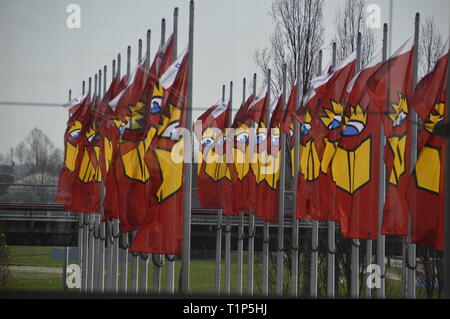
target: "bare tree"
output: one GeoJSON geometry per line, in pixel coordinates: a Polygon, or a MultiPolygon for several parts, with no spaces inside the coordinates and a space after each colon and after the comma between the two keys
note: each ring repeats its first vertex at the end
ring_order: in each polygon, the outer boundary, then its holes
{"type": "Polygon", "coordinates": [[[16,158],[19,162],[19,164],[23,164],[25,160],[26,156],[26,145],[24,141],[21,141],[15,148],[15,152],[14,154],[16,158]]]}
{"type": "MultiPolygon", "coordinates": [[[[319,51],[323,43],[323,0],[273,0],[270,14],[275,22],[275,29],[270,39],[270,47],[255,51],[254,58],[255,62],[265,76],[267,74],[267,70],[271,68],[271,86],[273,90],[273,96],[278,96],[282,89],[282,67],[285,62],[287,65],[287,77],[288,83],[291,87],[295,84],[297,77],[297,63],[300,61],[301,70],[299,75],[300,79],[302,96],[306,94],[308,90],[310,81],[316,73],[318,61],[319,51]]],[[[263,82],[265,84],[267,80],[265,78],[263,82]]]]}
{"type": "Polygon", "coordinates": [[[357,49],[357,43],[358,33],[361,33],[361,66],[366,65],[372,58],[376,49],[376,44],[374,31],[367,26],[364,15],[365,0],[346,0],[343,6],[336,11],[334,21],[336,33],[332,41],[336,43],[337,59],[337,63],[343,60],[357,49]]]}
{"type": "Polygon", "coordinates": [[[419,43],[419,78],[421,78],[431,71],[434,67],[440,55],[443,44],[443,39],[441,34],[434,21],[434,17],[427,17],[421,27],[421,31],[419,43]]]}

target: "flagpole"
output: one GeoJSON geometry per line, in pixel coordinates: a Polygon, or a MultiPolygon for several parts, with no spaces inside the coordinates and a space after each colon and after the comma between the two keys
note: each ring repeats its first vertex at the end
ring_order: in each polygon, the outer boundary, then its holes
{"type": "MultiPolygon", "coordinates": [[[[119,219],[114,219],[112,222],[112,228],[111,235],[113,240],[112,255],[112,283],[111,288],[113,293],[117,293],[118,291],[119,262],[120,230],[119,219]]],[[[121,75],[121,56],[120,52],[117,56],[117,77],[120,82],[121,75]]],[[[113,60],[113,69],[116,65],[113,60]]]]}
{"type": "MultiPolygon", "coordinates": [[[[192,164],[192,157],[184,166],[185,194],[185,211],[183,229],[183,242],[182,269],[181,293],[186,294],[190,294],[190,252],[191,244],[190,240],[191,232],[191,210],[192,164]]],[[[188,75],[187,98],[186,119],[186,124],[190,131],[192,127],[192,107],[193,103],[192,98],[193,82],[193,65],[194,43],[194,1],[192,0],[190,2],[189,29],[189,52],[188,75]]]]}
{"type": "MultiPolygon", "coordinates": [[[[316,298],[318,294],[318,285],[317,281],[318,271],[318,261],[319,237],[318,239],[319,231],[319,222],[316,220],[312,220],[312,227],[311,250],[311,277],[310,290],[310,294],[312,298],[316,298]]],[[[322,63],[323,53],[321,49],[319,52],[318,73],[318,77],[322,72],[322,63]]]]}
{"type": "MultiPolygon", "coordinates": [[[[78,254],[77,252],[78,264],[79,266],[82,271],[81,273],[82,283],[80,290],[84,289],[84,279],[83,281],[84,275],[84,269],[83,265],[85,264],[84,253],[83,255],[84,247],[84,227],[85,229],[84,220],[84,214],[79,214],[78,217],[78,254]]],[[[82,96],[84,96],[85,92],[85,81],[82,81],[82,96]]]]}
{"type": "MultiPolygon", "coordinates": [[[[231,215],[227,215],[226,217],[225,238],[225,272],[224,283],[225,293],[226,295],[230,295],[231,289],[230,285],[231,281],[231,225],[231,215]]],[[[230,104],[232,104],[233,90],[233,83],[231,80],[230,85],[230,104]]]]}
{"type": "MultiPolygon", "coordinates": [[[[351,239],[351,298],[359,298],[359,282],[360,284],[359,275],[359,263],[360,247],[360,243],[359,239],[351,239]]],[[[357,40],[357,51],[356,66],[356,70],[358,73],[360,69],[361,59],[361,33],[358,33],[357,40]]],[[[356,211],[360,210],[359,209],[359,203],[356,199],[355,203],[357,207],[356,211]]]]}
{"type": "MultiPolygon", "coordinates": [[[[93,217],[94,221],[93,234],[93,241],[94,245],[93,250],[93,267],[92,288],[92,292],[97,292],[98,290],[99,267],[99,258],[100,242],[98,234],[99,234],[100,223],[99,214],[94,214],[93,217]]],[[[100,96],[98,88],[99,87],[100,77],[98,74],[95,74],[95,86],[96,96],[98,97],[100,96]]],[[[98,111],[98,105],[94,105],[94,111],[98,111]]]]}
{"type": "MultiPolygon", "coordinates": [[[[92,292],[93,290],[93,286],[94,264],[94,241],[93,232],[95,225],[95,216],[92,214],[90,214],[89,217],[88,241],[88,259],[87,282],[87,292],[92,292]]],[[[97,83],[97,74],[95,74],[94,79],[94,88],[93,93],[91,98],[94,99],[96,95],[97,83]]],[[[90,88],[92,84],[90,80],[90,88]]]]}
{"type": "MultiPolygon", "coordinates": [[[[106,285],[105,274],[106,249],[106,244],[107,240],[106,235],[106,222],[101,222],[100,235],[102,242],[100,249],[100,278],[100,291],[103,293],[105,290],[106,285]]],[[[106,176],[102,176],[101,191],[101,216],[103,220],[104,214],[104,206],[105,190],[105,186],[104,181],[105,183],[106,176]]],[[[107,67],[108,66],[104,65],[103,70],[103,88],[102,95],[104,98],[106,91],[107,71],[107,67]]]]}
{"type": "MultiPolygon", "coordinates": [[[[163,256],[160,254],[152,254],[153,272],[153,277],[152,292],[155,294],[159,294],[161,290],[161,271],[164,260],[163,256]]],[[[161,21],[161,32],[160,47],[164,47],[163,46],[165,42],[165,21],[164,17],[161,21]]],[[[150,58],[148,61],[148,69],[150,72],[150,58]]],[[[148,49],[150,46],[150,44],[148,44],[148,49]]],[[[150,52],[150,50],[147,51],[150,52]]]]}
{"type": "MultiPolygon", "coordinates": [[[[298,121],[294,120],[294,154],[293,165],[290,166],[295,171],[290,173],[293,175],[293,197],[294,199],[292,217],[292,235],[291,250],[292,254],[291,263],[291,294],[294,298],[298,296],[298,286],[299,260],[299,221],[296,216],[296,209],[297,205],[296,201],[296,197],[298,185],[299,156],[300,144],[300,127],[298,121]]],[[[300,54],[298,54],[297,61],[297,79],[296,84],[297,88],[294,112],[296,112],[300,103],[300,75],[301,71],[300,62],[300,54]]],[[[300,26],[298,29],[298,34],[300,34],[300,26]]]]}
{"type": "MultiPolygon", "coordinates": [[[[100,184],[100,197],[99,214],[95,214],[94,241],[95,239],[94,264],[94,282],[93,284],[94,288],[94,292],[99,293],[101,290],[102,279],[101,274],[103,274],[102,270],[101,272],[103,253],[102,246],[103,242],[101,234],[101,217],[103,213],[103,208],[102,187],[101,189],[102,181],[100,184]]],[[[97,98],[98,103],[96,107],[97,112],[100,112],[101,89],[102,85],[102,71],[100,68],[98,71],[98,87],[97,91],[98,99],[97,98]]],[[[99,172],[101,173],[100,167],[98,167],[99,172]]]]}
{"type": "MultiPolygon", "coordinates": [[[[107,269],[106,280],[106,291],[108,292],[112,292],[113,290],[113,244],[114,240],[112,235],[113,229],[113,221],[109,220],[108,220],[106,224],[107,230],[107,238],[106,253],[106,257],[105,255],[107,269]]],[[[111,78],[114,79],[116,74],[116,61],[114,58],[112,61],[112,74],[111,78]]]]}
{"type": "MultiPolygon", "coordinates": [[[[94,268],[95,246],[93,232],[95,228],[95,215],[90,213],[89,217],[88,242],[88,259],[87,282],[87,292],[92,293],[93,291],[93,284],[94,268]]],[[[96,97],[97,83],[97,73],[94,76],[94,88],[92,96],[92,101],[96,97]]],[[[92,83],[90,80],[90,90],[92,83]]]]}
{"type": "MultiPolygon", "coordinates": [[[[173,294],[174,292],[175,264],[175,260],[176,260],[175,256],[166,255],[167,264],[166,275],[166,288],[168,293],[173,294]]],[[[173,17],[173,57],[172,61],[176,60],[178,52],[177,51],[178,26],[178,8],[176,7],[174,8],[173,17]]],[[[164,30],[165,28],[165,19],[164,21],[164,30]]],[[[165,45],[163,43],[161,46],[165,45]]]]}
{"type": "MultiPolygon", "coordinates": [[[[248,295],[253,296],[254,290],[254,240],[256,231],[255,230],[255,217],[250,210],[249,214],[249,218],[248,239],[249,239],[248,246],[248,295]]],[[[253,79],[253,96],[256,97],[256,86],[257,76],[254,72],[253,79]]]]}
{"type": "MultiPolygon", "coordinates": [[[[216,237],[216,250],[215,273],[215,291],[217,295],[220,295],[221,291],[221,263],[222,255],[221,257],[222,243],[222,224],[223,212],[220,208],[217,212],[217,216],[216,237]]],[[[225,91],[226,89],[224,84],[222,87],[222,103],[226,102],[225,101],[225,91]]]]}
{"type": "MultiPolygon", "coordinates": [[[[111,292],[112,286],[112,235],[111,237],[112,228],[111,221],[107,221],[106,224],[106,245],[105,260],[106,272],[105,291],[107,292],[111,292]]],[[[114,79],[115,73],[115,60],[113,60],[112,65],[112,74],[111,78],[114,79]]],[[[105,73],[104,71],[105,80],[104,82],[106,86],[106,65],[105,68],[105,73]]]]}
{"type": "MultiPolygon", "coordinates": [[[[129,241],[128,232],[124,233],[120,232],[120,241],[121,247],[120,252],[121,274],[120,293],[127,293],[128,273],[128,255],[129,241]]],[[[129,84],[131,79],[130,80],[131,66],[131,47],[129,44],[127,47],[127,84],[129,84]]],[[[129,214],[128,210],[126,213],[129,214]]]]}
{"type": "MultiPolygon", "coordinates": [[[[269,293],[269,245],[270,239],[269,226],[269,222],[264,222],[263,231],[263,258],[262,281],[262,294],[267,297],[269,293]]],[[[270,105],[271,75],[271,71],[269,68],[267,71],[267,83],[268,87],[267,92],[267,96],[268,98],[266,102],[270,105]]],[[[264,119],[268,124],[270,120],[269,117],[269,112],[267,112],[267,117],[268,118],[264,119]]]]}
{"type": "Polygon", "coordinates": [[[162,18],[161,23],[161,38],[160,47],[164,47],[163,46],[165,42],[166,25],[165,18],[162,18]]]}
{"type": "MultiPolygon", "coordinates": [[[[277,258],[277,266],[276,289],[276,296],[283,296],[283,288],[284,252],[284,204],[285,182],[285,156],[286,140],[285,135],[280,127],[280,145],[279,143],[280,151],[280,167],[277,168],[280,170],[279,189],[278,221],[277,245],[278,243],[277,258]]],[[[283,115],[286,109],[287,73],[287,65],[288,64],[284,63],[282,68],[283,82],[283,90],[282,94],[283,98],[282,113],[283,115]]],[[[268,130],[270,129],[270,119],[267,126],[268,130]]],[[[270,132],[269,130],[267,136],[270,137],[270,132]]]]}
{"type": "MultiPolygon", "coordinates": [[[[144,254],[140,253],[140,260],[139,265],[140,263],[139,282],[139,292],[143,294],[147,294],[148,284],[148,262],[149,254],[145,253],[144,254]]],[[[147,82],[149,79],[150,61],[151,39],[151,30],[148,28],[146,36],[146,63],[145,68],[147,76],[147,82]]]]}
{"type": "MultiPolygon", "coordinates": [[[[138,280],[139,282],[139,253],[132,252],[131,255],[131,293],[138,293],[139,285],[138,280]]],[[[141,63],[142,57],[142,39],[138,39],[138,57],[137,61],[138,65],[141,63]]],[[[131,236],[132,240],[133,241],[137,233],[137,231],[136,230],[131,232],[131,236]]]]}
{"type": "MultiPolygon", "coordinates": [[[[383,212],[385,200],[385,192],[386,174],[386,170],[384,162],[384,149],[386,141],[384,135],[384,126],[382,121],[380,121],[380,134],[379,157],[380,166],[378,196],[378,230],[377,253],[377,262],[380,269],[380,286],[377,290],[377,297],[381,299],[385,299],[385,283],[386,285],[385,276],[385,236],[381,232],[382,228],[383,212]]],[[[384,63],[387,59],[388,41],[388,24],[385,23],[383,29],[383,37],[382,60],[384,63]]]]}
{"type": "MultiPolygon", "coordinates": [[[[336,252],[335,235],[335,230],[336,226],[334,221],[328,221],[328,243],[327,266],[327,295],[330,299],[335,297],[335,256],[336,252]]],[[[335,66],[336,64],[336,44],[334,41],[333,46],[332,61],[332,65],[335,66]]]]}
{"type": "MultiPolygon", "coordinates": [[[[447,136],[446,145],[446,152],[445,183],[445,193],[444,228],[444,250],[443,254],[444,258],[443,263],[444,271],[443,275],[444,295],[445,298],[450,299],[450,186],[450,156],[448,156],[450,148],[450,138],[447,136]]],[[[447,99],[445,109],[446,121],[448,124],[450,118],[448,112],[450,104],[450,63],[448,63],[447,72],[447,99]]],[[[448,53],[450,57],[450,49],[448,53]]]]}
{"type": "MultiPolygon", "coordinates": [[[[64,254],[63,273],[63,280],[62,284],[64,292],[65,290],[66,292],[68,288],[67,285],[67,268],[69,260],[69,248],[67,244],[65,245],[64,246],[64,254]]],[[[71,103],[72,97],[72,91],[73,90],[69,89],[68,100],[69,104],[71,103]]],[[[67,216],[71,215],[69,214],[71,213],[67,212],[67,216]]],[[[69,114],[69,120],[70,118],[70,111],[69,114]]],[[[78,229],[78,233],[79,235],[79,231],[78,229]]]]}
{"type": "MultiPolygon", "coordinates": [[[[243,252],[244,220],[244,213],[240,211],[239,215],[238,228],[238,244],[237,251],[238,249],[237,256],[237,295],[242,295],[243,287],[243,252]]],[[[243,93],[242,106],[245,102],[246,98],[246,78],[243,78],[243,93]]],[[[230,113],[230,120],[229,127],[231,127],[232,120],[231,111],[230,113]]]]}
{"type": "MultiPolygon", "coordinates": [[[[408,245],[407,249],[408,253],[406,265],[408,269],[407,284],[407,298],[414,299],[416,296],[416,273],[415,271],[417,266],[416,253],[416,245],[411,242],[412,230],[411,215],[408,213],[408,238],[407,236],[408,245]]],[[[413,92],[417,84],[418,78],[418,58],[419,42],[420,20],[420,14],[416,12],[415,21],[414,50],[413,77],[413,92]]],[[[410,149],[410,172],[413,172],[416,163],[417,155],[417,127],[414,125],[410,125],[410,134],[411,138],[410,149]]],[[[413,107],[410,106],[412,123],[418,123],[418,116],[413,107]]]]}
{"type": "MultiPolygon", "coordinates": [[[[82,280],[82,290],[85,294],[88,290],[88,275],[89,265],[88,267],[89,261],[89,255],[88,251],[89,247],[89,224],[90,224],[89,220],[90,216],[86,214],[87,215],[83,215],[83,257],[82,280]]],[[[89,77],[88,84],[88,94],[90,100],[91,94],[91,89],[92,81],[91,77],[89,77]]]]}

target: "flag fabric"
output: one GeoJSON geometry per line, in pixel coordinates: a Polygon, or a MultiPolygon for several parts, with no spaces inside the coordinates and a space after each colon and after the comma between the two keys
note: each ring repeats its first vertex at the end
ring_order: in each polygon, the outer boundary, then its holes
{"type": "Polygon", "coordinates": [[[331,163],[333,157],[339,140],[342,122],[344,107],[344,101],[346,97],[346,89],[349,83],[355,75],[356,65],[356,52],[353,52],[334,69],[330,69],[328,73],[318,77],[313,83],[313,87],[320,102],[320,105],[311,120],[311,133],[314,140],[317,153],[320,163],[320,172],[317,177],[317,188],[320,198],[320,206],[316,212],[317,213],[316,220],[329,220],[339,222],[339,217],[336,213],[336,207],[335,198],[336,194],[335,185],[332,180],[331,163]]]}
{"type": "Polygon", "coordinates": [[[270,119],[268,113],[269,102],[268,95],[268,90],[264,89],[262,93],[254,98],[249,106],[245,123],[248,129],[248,136],[249,144],[247,148],[248,154],[245,159],[249,161],[249,170],[246,179],[246,185],[248,192],[248,198],[245,200],[248,202],[252,212],[255,216],[264,217],[263,214],[264,210],[256,210],[258,188],[265,187],[260,185],[264,180],[265,177],[263,163],[266,152],[267,140],[267,129],[270,119]]]}
{"type": "Polygon", "coordinates": [[[160,83],[164,90],[163,105],[159,125],[151,142],[151,148],[145,154],[145,163],[154,170],[158,168],[161,179],[161,183],[155,193],[156,203],[152,208],[151,214],[148,214],[142,223],[130,247],[130,251],[158,254],[180,255],[182,246],[182,231],[184,211],[184,201],[183,174],[184,162],[183,158],[184,150],[184,140],[179,134],[179,128],[186,128],[185,110],[187,103],[186,94],[187,88],[188,53],[186,49],[180,56],[167,70],[160,78],[160,83]],[[159,164],[156,168],[155,163],[159,164]]]}
{"type": "Polygon", "coordinates": [[[78,104],[72,108],[73,113],[68,121],[65,136],[65,153],[64,164],[60,173],[55,201],[63,203],[67,211],[91,214],[99,213],[100,197],[100,183],[102,179],[99,162],[99,154],[100,150],[98,146],[93,144],[98,131],[95,121],[94,112],[93,108],[97,106],[97,99],[95,96],[90,102],[87,96],[78,104]]]}
{"type": "Polygon", "coordinates": [[[222,180],[222,196],[221,203],[224,214],[233,215],[237,215],[241,212],[249,212],[252,210],[250,198],[250,180],[249,182],[250,161],[249,127],[246,123],[248,110],[254,99],[253,95],[247,98],[246,102],[242,104],[235,116],[234,120],[231,127],[234,130],[232,148],[232,158],[227,158],[228,167],[230,172],[231,182],[226,179],[222,180]]]}
{"type": "Polygon", "coordinates": [[[448,42],[433,71],[426,75],[417,86],[414,94],[413,105],[424,124],[418,138],[418,157],[415,167],[408,184],[407,197],[409,210],[411,214],[412,242],[421,245],[432,247],[437,250],[444,250],[444,236],[445,166],[447,153],[446,146],[446,138],[434,135],[434,129],[436,125],[444,121],[446,117],[448,65],[448,42]]]}
{"type": "Polygon", "coordinates": [[[336,206],[342,234],[347,238],[368,239],[377,240],[378,234],[378,216],[379,184],[380,180],[379,175],[380,170],[379,147],[381,141],[380,130],[381,117],[378,109],[372,101],[366,89],[367,80],[378,70],[382,62],[382,57],[380,53],[363,69],[353,78],[347,89],[348,96],[345,100],[345,105],[342,128],[339,141],[331,164],[333,181],[336,186],[336,206]]]}
{"type": "Polygon", "coordinates": [[[194,126],[194,131],[199,131],[196,135],[199,142],[199,147],[197,167],[197,191],[200,203],[203,208],[216,209],[221,209],[221,203],[222,179],[226,178],[231,182],[231,178],[226,160],[226,141],[225,130],[229,122],[231,107],[230,101],[226,101],[212,106],[198,118],[194,126]]]}
{"type": "MultiPolygon", "coordinates": [[[[272,222],[277,223],[279,220],[279,202],[281,157],[280,141],[281,127],[283,119],[283,96],[281,95],[278,100],[274,109],[271,113],[270,120],[267,124],[267,131],[259,131],[257,136],[258,148],[258,154],[257,163],[259,167],[260,181],[256,186],[256,199],[254,207],[254,212],[255,216],[261,216],[265,222],[272,222]]],[[[267,118],[266,113],[271,111],[268,110],[262,113],[262,121],[267,118]]]]}
{"type": "Polygon", "coordinates": [[[367,88],[373,102],[381,113],[385,131],[386,143],[384,157],[388,182],[384,208],[383,212],[382,233],[386,235],[408,235],[408,209],[406,199],[406,191],[410,173],[410,140],[409,136],[411,115],[410,106],[412,94],[413,48],[415,43],[411,37],[392,57],[382,64],[374,74],[367,80],[367,88]]]}
{"type": "MultiPolygon", "coordinates": [[[[145,159],[146,154],[150,152],[151,144],[159,126],[164,93],[164,89],[152,74],[147,75],[146,68],[146,60],[142,60],[133,72],[128,84],[113,100],[108,103],[112,110],[116,123],[121,121],[123,126],[117,146],[111,161],[111,168],[106,189],[105,199],[106,207],[106,217],[120,220],[120,231],[125,232],[136,230],[145,224],[147,219],[152,215],[153,207],[158,204],[155,195],[162,182],[160,172],[156,164],[150,165],[145,159]]],[[[172,55],[171,46],[166,44],[171,42],[171,38],[158,52],[150,68],[154,76],[167,71],[172,55]]]]}
{"type": "MultiPolygon", "coordinates": [[[[296,197],[296,217],[299,219],[319,220],[327,218],[320,216],[320,200],[319,187],[317,182],[320,172],[320,160],[316,146],[319,140],[312,130],[312,119],[317,112],[320,105],[320,100],[312,87],[305,98],[304,105],[297,110],[296,117],[300,124],[300,130],[299,153],[300,155],[298,169],[298,177],[296,197]]],[[[294,145],[291,145],[292,148],[291,155],[292,166],[294,164],[294,145]]],[[[291,171],[294,172],[294,166],[291,171]]]]}

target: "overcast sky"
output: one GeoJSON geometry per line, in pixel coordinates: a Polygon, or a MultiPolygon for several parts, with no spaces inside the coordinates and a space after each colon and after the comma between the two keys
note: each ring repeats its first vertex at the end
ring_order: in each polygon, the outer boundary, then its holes
{"type": "MultiPolygon", "coordinates": [[[[122,75],[125,70],[126,46],[132,44],[132,66],[136,64],[138,38],[145,40],[147,29],[152,29],[152,40],[151,53],[155,53],[160,41],[161,19],[166,17],[168,35],[173,29],[172,17],[174,7],[179,6],[179,52],[186,47],[188,39],[189,0],[33,0],[0,0],[0,37],[1,41],[0,76],[0,117],[2,121],[0,128],[0,153],[4,153],[24,139],[33,127],[37,127],[43,130],[57,146],[62,148],[64,131],[68,114],[60,105],[67,101],[69,88],[73,90],[73,97],[81,93],[81,84],[106,64],[108,68],[108,82],[110,78],[111,63],[118,53],[122,54],[122,75]],[[69,15],[66,11],[69,4],[78,4],[81,10],[81,28],[68,28],[66,21],[69,15]]],[[[194,119],[200,115],[201,111],[220,99],[222,84],[235,83],[235,100],[242,100],[242,77],[250,79],[257,70],[253,57],[255,50],[267,47],[273,28],[273,23],[269,13],[272,0],[196,0],[195,23],[193,106],[200,111],[194,111],[194,119]]],[[[423,18],[433,16],[444,38],[448,38],[450,1],[446,0],[394,0],[392,45],[394,50],[414,32],[414,17],[416,12],[420,12],[423,18]]],[[[324,17],[325,23],[324,62],[330,59],[331,52],[329,44],[334,31],[333,19],[336,10],[345,0],[325,0],[324,17]]],[[[389,0],[367,0],[367,4],[378,4],[381,9],[381,23],[389,22],[389,0]]],[[[381,29],[376,29],[377,38],[381,39],[381,29]]]]}

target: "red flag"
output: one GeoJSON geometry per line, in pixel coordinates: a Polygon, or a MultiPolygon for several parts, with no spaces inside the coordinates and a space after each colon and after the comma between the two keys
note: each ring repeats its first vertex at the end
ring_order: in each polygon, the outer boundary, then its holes
{"type": "Polygon", "coordinates": [[[225,146],[226,139],[225,135],[225,129],[229,122],[231,105],[229,101],[212,106],[203,114],[198,119],[195,125],[195,129],[201,128],[197,137],[199,144],[197,178],[197,191],[200,203],[203,208],[218,209],[222,207],[221,203],[222,179],[228,178],[229,182],[231,181],[228,166],[226,161],[225,146]]]}
{"type": "Polygon", "coordinates": [[[253,101],[254,96],[250,96],[246,101],[239,109],[235,116],[232,126],[234,130],[234,136],[232,158],[233,161],[227,159],[230,175],[232,179],[230,183],[226,178],[222,183],[222,208],[225,214],[237,215],[240,212],[251,212],[251,205],[249,191],[249,184],[248,177],[250,168],[249,149],[249,128],[246,123],[248,110],[253,101]]]}
{"type": "MultiPolygon", "coordinates": [[[[257,163],[261,180],[256,186],[255,216],[261,216],[265,222],[278,222],[279,218],[279,185],[281,161],[280,138],[281,125],[283,116],[283,96],[280,96],[275,108],[272,113],[270,121],[267,126],[271,131],[260,131],[257,136],[258,148],[258,159],[257,163]],[[265,138],[263,134],[267,134],[265,138]]],[[[262,116],[261,127],[266,121],[266,110],[264,110],[262,116]]]]}
{"type": "MultiPolygon", "coordinates": [[[[159,125],[161,106],[163,102],[164,89],[159,82],[154,80],[151,76],[146,79],[145,68],[146,64],[144,60],[137,68],[131,78],[131,83],[108,104],[116,107],[111,117],[116,117],[115,123],[122,120],[123,128],[117,146],[112,158],[111,169],[108,179],[105,198],[106,216],[114,219],[119,218],[121,231],[126,232],[139,228],[151,214],[152,207],[157,203],[154,195],[161,183],[159,170],[145,162],[145,156],[150,147],[159,125]]],[[[158,52],[150,69],[157,74],[165,72],[168,66],[168,61],[172,61],[172,52],[169,38],[165,46],[158,52]]]]}
{"type": "Polygon", "coordinates": [[[129,79],[127,79],[128,83],[126,87],[113,99],[108,103],[114,111],[115,115],[122,120],[126,120],[126,117],[131,115],[133,111],[131,108],[134,107],[140,98],[145,85],[145,75],[146,59],[142,60],[133,71],[129,79]]]}
{"type": "Polygon", "coordinates": [[[326,75],[317,78],[318,82],[312,83],[321,104],[316,113],[312,115],[311,126],[311,133],[314,140],[316,149],[320,162],[320,172],[315,183],[319,185],[320,206],[318,209],[319,216],[316,216],[318,220],[330,220],[338,222],[340,218],[336,215],[335,194],[335,186],[332,179],[331,170],[331,161],[334,155],[339,139],[344,108],[344,101],[346,97],[346,89],[349,83],[355,75],[356,65],[356,53],[354,52],[338,66],[326,75]]]}
{"type": "Polygon", "coordinates": [[[410,104],[412,88],[413,50],[414,43],[412,37],[387,61],[383,63],[367,82],[368,91],[374,103],[383,115],[382,119],[385,127],[386,143],[384,158],[386,165],[386,172],[388,180],[388,184],[383,216],[382,233],[388,235],[408,235],[408,210],[405,194],[409,178],[410,162],[410,140],[408,136],[410,129],[410,104]]]}
{"type": "MultiPolygon", "coordinates": [[[[305,99],[304,106],[298,109],[296,116],[301,125],[300,129],[301,135],[299,146],[299,152],[300,156],[298,170],[298,180],[296,198],[296,218],[301,219],[326,220],[326,217],[320,215],[320,205],[319,186],[317,182],[320,172],[320,160],[316,146],[319,140],[312,130],[312,118],[317,112],[320,103],[320,99],[316,94],[314,89],[311,89],[305,99]]],[[[294,172],[294,145],[291,145],[292,172],[294,172]]]]}
{"type": "Polygon", "coordinates": [[[366,88],[367,81],[378,69],[382,62],[381,53],[354,77],[347,90],[348,96],[345,102],[344,121],[340,139],[333,158],[331,166],[333,180],[336,185],[336,207],[339,218],[341,231],[344,237],[376,240],[378,235],[378,204],[379,172],[380,168],[379,157],[380,131],[380,115],[378,109],[371,100],[366,88]]]}
{"type": "Polygon", "coordinates": [[[418,148],[419,153],[415,167],[409,181],[407,194],[408,204],[412,218],[412,242],[421,245],[432,247],[439,251],[444,249],[444,211],[445,187],[446,139],[433,134],[435,126],[444,120],[446,115],[448,64],[448,42],[433,71],[423,78],[416,88],[413,101],[414,108],[424,122],[424,126],[419,135],[418,148]]]}
{"type": "Polygon", "coordinates": [[[99,163],[99,147],[93,144],[97,133],[97,126],[94,119],[93,109],[96,105],[96,97],[90,103],[86,96],[78,106],[73,109],[74,112],[68,121],[65,136],[65,157],[64,164],[59,177],[57,193],[55,201],[64,203],[66,210],[74,212],[87,213],[99,213],[100,193],[100,183],[102,178],[99,163]]]}
{"type": "Polygon", "coordinates": [[[178,128],[186,126],[185,114],[187,85],[188,54],[186,50],[168,69],[161,77],[160,81],[165,90],[164,105],[161,111],[161,117],[160,124],[151,142],[152,147],[145,155],[145,163],[152,168],[157,162],[161,180],[161,184],[154,194],[158,203],[152,207],[151,214],[147,214],[145,221],[139,229],[130,247],[130,251],[160,254],[177,255],[181,253],[182,233],[184,206],[183,173],[184,163],[182,158],[184,151],[184,140],[180,137],[178,128]]]}
{"type": "Polygon", "coordinates": [[[245,151],[247,151],[245,160],[249,160],[249,173],[247,174],[245,183],[248,191],[248,197],[246,200],[250,205],[252,213],[256,216],[263,217],[263,211],[258,211],[256,207],[257,199],[258,185],[264,181],[264,171],[261,167],[262,158],[266,152],[267,140],[267,128],[269,124],[268,111],[269,102],[267,88],[263,93],[253,99],[249,107],[245,123],[249,130],[249,144],[245,151]]]}

